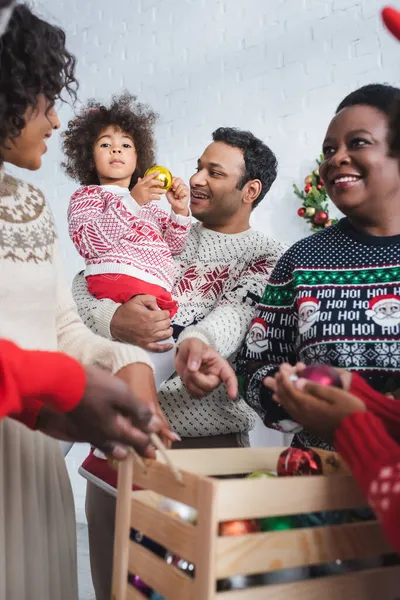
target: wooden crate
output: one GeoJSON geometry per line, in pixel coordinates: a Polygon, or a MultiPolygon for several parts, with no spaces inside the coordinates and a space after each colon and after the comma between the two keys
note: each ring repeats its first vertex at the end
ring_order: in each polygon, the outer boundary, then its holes
{"type": "Polygon", "coordinates": [[[249,479],[241,478],[214,479],[219,475],[237,475],[262,470],[276,470],[277,459],[283,448],[242,449],[179,450],[167,452],[175,465],[181,470],[183,481],[179,483],[167,465],[160,459],[146,462],[146,472],[134,455],[120,465],[117,505],[116,534],[114,557],[113,600],[143,600],[144,596],[127,583],[127,573],[134,573],[167,600],[327,600],[345,599],[358,600],[398,600],[400,596],[400,566],[384,567],[315,579],[220,592],[216,592],[216,581],[237,575],[252,574],[333,562],[337,560],[368,559],[392,552],[375,521],[251,534],[233,537],[218,536],[219,523],[226,520],[261,518],[267,516],[291,515],[322,511],[364,508],[366,503],[351,475],[249,479]],[[191,577],[138,544],[130,541],[131,528],[136,529],[172,552],[195,564],[195,578],[191,577]],[[161,496],[173,498],[198,510],[197,525],[184,522],[158,509],[157,504],[161,496]],[[132,482],[147,490],[131,493],[132,482]]]}

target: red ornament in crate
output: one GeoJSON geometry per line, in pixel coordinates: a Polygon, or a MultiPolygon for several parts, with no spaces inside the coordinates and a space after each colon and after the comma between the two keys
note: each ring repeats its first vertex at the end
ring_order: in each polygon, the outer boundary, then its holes
{"type": "Polygon", "coordinates": [[[341,378],[339,374],[336,369],[328,365],[317,364],[307,366],[304,370],[297,374],[294,378],[304,378],[309,380],[319,385],[335,387],[342,388],[343,386],[341,378]]]}
{"type": "Polygon", "coordinates": [[[322,461],[319,455],[310,449],[289,448],[281,453],[278,460],[277,469],[278,476],[288,476],[311,475],[321,475],[323,471],[322,461]]]}
{"type": "Polygon", "coordinates": [[[259,523],[254,519],[249,520],[240,520],[228,521],[220,523],[219,530],[219,534],[222,536],[236,536],[254,533],[259,531],[259,523]]]}

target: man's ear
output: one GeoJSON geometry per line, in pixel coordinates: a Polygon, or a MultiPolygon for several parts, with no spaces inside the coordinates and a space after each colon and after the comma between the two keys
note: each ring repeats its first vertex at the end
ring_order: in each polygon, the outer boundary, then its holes
{"type": "Polygon", "coordinates": [[[243,202],[246,204],[253,204],[260,194],[262,189],[262,185],[260,180],[255,179],[246,183],[243,189],[243,202]]]}

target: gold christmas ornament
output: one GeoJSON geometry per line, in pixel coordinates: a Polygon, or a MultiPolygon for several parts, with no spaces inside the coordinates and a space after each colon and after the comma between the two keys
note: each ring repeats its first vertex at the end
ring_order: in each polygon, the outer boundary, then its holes
{"type": "Polygon", "coordinates": [[[312,183],[312,176],[310,175],[308,175],[305,179],[304,181],[305,185],[311,185],[312,183]]]}
{"type": "Polygon", "coordinates": [[[311,207],[307,207],[305,213],[306,211],[306,215],[310,217],[314,216],[316,212],[315,208],[311,207]]]}
{"type": "Polygon", "coordinates": [[[172,175],[170,171],[166,168],[162,166],[158,165],[154,165],[152,168],[147,169],[144,176],[146,176],[158,171],[159,175],[155,178],[163,183],[163,189],[167,192],[171,188],[172,184],[172,175]]]}

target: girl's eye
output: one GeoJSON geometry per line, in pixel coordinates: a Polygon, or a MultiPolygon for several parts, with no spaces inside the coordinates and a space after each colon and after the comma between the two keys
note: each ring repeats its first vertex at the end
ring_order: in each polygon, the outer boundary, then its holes
{"type": "Polygon", "coordinates": [[[127,148],[131,148],[132,146],[128,143],[126,143],[122,145],[124,146],[122,147],[127,148]]]}
{"type": "Polygon", "coordinates": [[[111,144],[109,143],[102,143],[100,147],[103,148],[111,147],[110,146],[111,144]]]}

